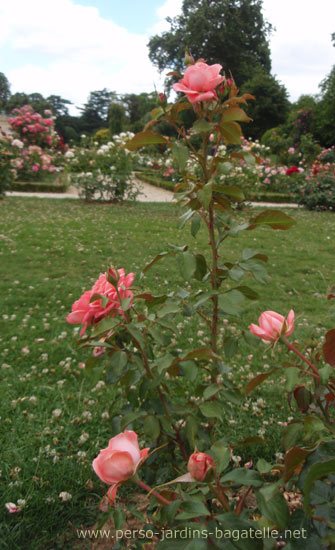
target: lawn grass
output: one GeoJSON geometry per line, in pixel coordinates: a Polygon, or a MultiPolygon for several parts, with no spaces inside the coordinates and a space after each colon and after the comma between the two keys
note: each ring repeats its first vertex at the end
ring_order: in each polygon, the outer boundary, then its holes
{"type": "MultiPolygon", "coordinates": [[[[3,304],[0,321],[2,358],[0,365],[1,469],[1,548],[12,550],[38,550],[74,548],[76,540],[75,527],[92,525],[97,515],[97,505],[106,488],[92,472],[91,461],[114,433],[112,419],[120,410],[115,388],[105,385],[104,364],[88,373],[81,368],[87,353],[76,348],[73,326],[66,323],[65,318],[73,303],[110,264],[138,274],[143,266],[171,243],[190,246],[203,254],[207,242],[205,231],[200,231],[195,241],[187,229],[178,229],[180,209],[170,204],[126,204],[122,206],[103,204],[84,204],[79,201],[29,198],[10,198],[0,202],[1,232],[0,238],[1,292],[3,304]],[[25,498],[27,504],[20,513],[9,515],[3,504],[25,498]],[[58,496],[64,490],[73,497],[64,503],[58,496]]],[[[238,261],[243,248],[252,247],[268,255],[269,284],[247,281],[262,296],[258,301],[248,302],[245,312],[237,324],[229,318],[222,323],[222,330],[235,334],[257,320],[263,310],[270,309],[285,314],[293,307],[297,316],[295,340],[302,340],[312,334],[321,335],[334,324],[326,298],[328,289],[335,282],[334,265],[334,214],[288,209],[298,223],[289,231],[274,231],[267,228],[244,232],[221,248],[224,258],[238,261]]],[[[243,461],[261,454],[270,459],[280,449],[281,425],[290,415],[282,385],[270,382],[254,392],[241,406],[231,408],[221,432],[234,444],[261,430],[267,442],[266,449],[236,448],[243,461]]],[[[253,349],[243,342],[237,354],[230,360],[233,381],[244,386],[251,373],[261,372],[273,363],[269,349],[261,343],[253,349]]],[[[159,293],[185,286],[174,259],[156,264],[141,282],[137,276],[135,283],[138,289],[159,293]]],[[[181,330],[177,345],[207,341],[202,326],[186,318],[180,320],[181,330]]],[[[251,211],[244,210],[236,214],[243,220],[251,211]]]]}

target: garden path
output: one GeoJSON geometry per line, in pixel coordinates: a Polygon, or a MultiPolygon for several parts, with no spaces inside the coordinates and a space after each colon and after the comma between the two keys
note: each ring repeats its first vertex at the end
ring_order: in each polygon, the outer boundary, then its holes
{"type": "MultiPolygon", "coordinates": [[[[140,202],[172,202],[173,194],[172,192],[137,180],[138,186],[140,190],[140,193],[136,199],[140,202]]],[[[79,197],[78,191],[75,186],[70,186],[68,190],[64,193],[38,192],[23,192],[19,191],[7,192],[5,196],[24,196],[28,197],[51,198],[59,198],[57,199],[69,198],[78,199],[79,197]]]]}
{"type": "MultiPolygon", "coordinates": [[[[140,202],[172,202],[173,196],[172,192],[137,180],[140,191],[140,195],[136,198],[140,202]]],[[[56,198],[60,199],[67,198],[78,199],[79,197],[78,190],[72,186],[64,193],[59,193],[27,192],[7,192],[5,196],[13,196],[20,197],[18,196],[45,198],[56,198]]],[[[251,206],[271,207],[288,207],[297,208],[298,204],[286,203],[282,204],[261,202],[253,203],[252,201],[251,206]]]]}

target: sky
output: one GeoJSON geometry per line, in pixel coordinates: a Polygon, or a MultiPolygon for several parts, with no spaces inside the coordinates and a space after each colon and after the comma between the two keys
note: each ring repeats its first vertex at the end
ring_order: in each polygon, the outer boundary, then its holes
{"type": "MultiPolygon", "coordinates": [[[[137,93],[163,90],[164,80],[149,61],[147,44],[150,37],[169,29],[166,17],[175,17],[180,11],[183,0],[0,0],[0,71],[5,74],[11,85],[11,92],[40,93],[44,96],[58,95],[73,102],[72,114],[77,114],[75,106],[81,106],[86,102],[90,92],[104,88],[119,93],[137,93]]],[[[275,29],[270,38],[272,72],[287,89],[291,101],[296,101],[301,94],[318,94],[318,85],[330,71],[335,62],[335,49],[332,45],[330,34],[335,32],[335,0],[263,0],[263,13],[265,18],[275,29]]]]}

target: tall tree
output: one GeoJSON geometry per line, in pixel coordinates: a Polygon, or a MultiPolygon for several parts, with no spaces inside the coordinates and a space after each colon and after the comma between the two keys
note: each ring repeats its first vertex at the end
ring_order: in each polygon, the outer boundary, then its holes
{"type": "Polygon", "coordinates": [[[111,136],[121,133],[124,127],[125,119],[126,121],[125,108],[118,103],[112,103],[109,107],[108,121],[109,125],[110,133],[111,136]]]}
{"type": "Polygon", "coordinates": [[[82,112],[82,116],[91,120],[95,119],[101,123],[102,125],[107,123],[109,107],[111,103],[117,99],[117,95],[115,92],[111,92],[104,88],[103,90],[93,91],[90,94],[87,102],[81,110],[82,112]]]}
{"type": "Polygon", "coordinates": [[[157,105],[157,95],[154,91],[150,93],[130,94],[125,94],[121,96],[121,100],[122,104],[125,108],[128,119],[128,126],[130,130],[136,132],[141,131],[146,121],[145,119],[147,114],[153,110],[157,105]]]}
{"type": "Polygon", "coordinates": [[[4,74],[0,72],[0,111],[4,109],[5,109],[7,103],[9,99],[11,94],[10,90],[10,86],[9,82],[7,78],[4,74]]]}
{"type": "Polygon", "coordinates": [[[272,29],[271,25],[264,20],[262,13],[262,0],[183,0],[182,14],[172,19],[166,18],[170,25],[170,31],[152,37],[149,42],[149,57],[159,70],[169,69],[183,71],[183,61],[186,46],[190,50],[194,58],[205,58],[209,64],[220,63],[228,75],[230,70],[238,86],[253,76],[254,71],[258,67],[269,73],[271,69],[270,50],[267,38],[272,29]]]}
{"type": "Polygon", "coordinates": [[[35,111],[43,115],[45,109],[50,109],[50,105],[46,99],[40,93],[36,92],[29,94],[22,92],[17,92],[11,96],[6,105],[6,111],[11,112],[15,108],[19,108],[25,105],[31,105],[35,111]]]}
{"type": "Polygon", "coordinates": [[[321,82],[319,86],[321,90],[320,98],[316,105],[315,114],[316,137],[323,146],[330,147],[335,144],[335,64],[325,79],[321,82]]]}
{"type": "Polygon", "coordinates": [[[290,103],[288,99],[288,93],[285,87],[272,75],[258,69],[251,79],[244,82],[240,92],[250,93],[255,97],[255,101],[250,101],[246,109],[247,113],[253,120],[252,124],[247,124],[243,126],[243,131],[247,137],[256,138],[260,139],[264,132],[285,122],[290,109],[290,103]]]}
{"type": "Polygon", "coordinates": [[[55,116],[57,117],[62,116],[67,116],[69,115],[69,111],[67,106],[72,104],[72,102],[68,100],[64,99],[60,96],[56,95],[51,95],[46,98],[46,100],[50,106],[50,108],[55,116]]]}

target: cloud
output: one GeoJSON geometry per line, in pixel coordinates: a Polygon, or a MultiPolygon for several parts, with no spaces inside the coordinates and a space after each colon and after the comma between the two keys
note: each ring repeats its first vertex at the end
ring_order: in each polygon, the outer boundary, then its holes
{"type": "Polygon", "coordinates": [[[291,100],[295,100],[302,94],[308,93],[313,94],[318,93],[318,83],[329,73],[334,62],[334,49],[331,42],[330,36],[334,29],[334,19],[335,13],[334,0],[318,0],[317,4],[303,0],[281,0],[277,2],[273,0],[263,0],[263,12],[265,17],[276,29],[270,38],[270,43],[272,63],[272,71],[283,83],[289,91],[291,100]]]}
{"type": "Polygon", "coordinates": [[[0,0],[0,13],[2,24],[6,30],[6,34],[2,35],[1,40],[11,50],[32,60],[40,58],[48,60],[42,64],[32,61],[21,65],[8,71],[7,76],[12,85],[12,92],[21,91],[28,93],[38,91],[44,95],[56,94],[61,95],[77,104],[85,103],[90,91],[106,88],[122,93],[150,91],[161,86],[161,79],[149,60],[147,46],[148,36],[132,33],[110,20],[102,18],[95,7],[88,7],[75,4],[69,0],[31,0],[27,3],[17,0],[7,2],[0,0]]]}
{"type": "Polygon", "coordinates": [[[166,20],[168,17],[173,18],[181,13],[182,4],[183,0],[166,0],[165,3],[158,7],[156,11],[156,14],[159,20],[149,31],[150,36],[164,32],[170,30],[170,24],[166,20]]]}
{"type": "MultiPolygon", "coordinates": [[[[0,0],[0,14],[1,26],[0,45],[7,55],[9,69],[2,68],[10,82],[12,92],[21,91],[29,93],[38,91],[45,96],[52,94],[60,95],[78,105],[85,103],[90,92],[104,88],[122,93],[151,92],[156,87],[158,91],[163,88],[163,80],[149,60],[147,44],[150,36],[169,30],[169,24],[165,21],[166,17],[175,17],[181,10],[182,0],[165,0],[156,10],[157,23],[146,33],[133,33],[109,19],[103,18],[95,6],[83,6],[76,0],[0,0]]],[[[277,28],[270,40],[273,72],[287,88],[293,100],[303,93],[318,93],[317,85],[329,72],[334,61],[334,51],[330,39],[330,33],[334,31],[333,24],[334,0],[319,0],[317,5],[300,0],[263,0],[265,18],[277,28]]]]}

